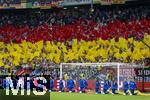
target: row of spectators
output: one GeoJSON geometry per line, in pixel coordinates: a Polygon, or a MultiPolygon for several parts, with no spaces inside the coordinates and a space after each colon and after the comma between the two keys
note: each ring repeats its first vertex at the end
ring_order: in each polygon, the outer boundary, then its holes
{"type": "Polygon", "coordinates": [[[18,25],[23,26],[26,24],[30,26],[38,26],[45,22],[47,22],[51,25],[55,24],[59,24],[63,25],[65,24],[72,23],[77,20],[82,18],[87,20],[93,20],[96,22],[98,22],[104,24],[104,23],[107,24],[107,23],[115,20],[126,21],[131,21],[134,19],[139,20],[143,17],[147,19],[149,19],[150,15],[150,6],[145,6],[131,7],[125,6],[118,7],[120,6],[112,7],[110,9],[109,5],[108,7],[96,7],[92,13],[90,10],[90,8],[82,7],[84,8],[72,9],[61,9],[43,10],[29,10],[13,11],[9,11],[6,13],[1,13],[0,18],[0,23],[1,25],[5,25],[6,23],[10,23],[14,25],[18,25]]]}

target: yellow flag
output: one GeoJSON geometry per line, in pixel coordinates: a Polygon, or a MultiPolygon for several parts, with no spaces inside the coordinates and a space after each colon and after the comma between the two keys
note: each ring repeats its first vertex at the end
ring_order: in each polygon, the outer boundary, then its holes
{"type": "Polygon", "coordinates": [[[4,42],[0,42],[0,48],[4,48],[5,46],[4,42]]]}
{"type": "Polygon", "coordinates": [[[134,41],[134,39],[132,38],[128,38],[128,42],[131,43],[135,42],[134,41]]]}
{"type": "Polygon", "coordinates": [[[16,66],[20,65],[18,64],[20,63],[16,60],[12,63],[16,66]]]}
{"type": "Polygon", "coordinates": [[[118,58],[117,59],[121,58],[121,54],[118,52],[114,54],[114,57],[118,58]]]}
{"type": "Polygon", "coordinates": [[[110,45],[113,46],[115,45],[115,41],[114,38],[110,40],[110,45]]]}
{"type": "Polygon", "coordinates": [[[9,69],[7,68],[11,68],[11,66],[7,65],[5,65],[4,68],[9,69]]]}
{"type": "Polygon", "coordinates": [[[4,64],[0,59],[0,67],[3,66],[4,66],[4,64]]]}

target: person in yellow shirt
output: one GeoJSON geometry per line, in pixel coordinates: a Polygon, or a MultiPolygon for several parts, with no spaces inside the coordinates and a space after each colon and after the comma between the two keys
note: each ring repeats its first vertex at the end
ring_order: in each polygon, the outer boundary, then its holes
{"type": "Polygon", "coordinates": [[[67,73],[65,74],[64,75],[64,79],[67,80],[69,78],[67,73]]]}

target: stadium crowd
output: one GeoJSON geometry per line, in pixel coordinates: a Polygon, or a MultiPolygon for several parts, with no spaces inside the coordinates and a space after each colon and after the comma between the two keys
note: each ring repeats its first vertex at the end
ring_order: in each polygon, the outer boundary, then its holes
{"type": "Polygon", "coordinates": [[[112,9],[99,8],[95,8],[93,12],[88,9],[84,8],[72,9],[60,9],[56,12],[55,10],[45,11],[34,11],[14,13],[4,13],[0,14],[0,66],[7,68],[12,68],[17,66],[26,65],[33,67],[37,65],[42,66],[49,66],[48,63],[54,63],[58,64],[62,62],[125,62],[132,63],[130,62],[139,63],[145,58],[150,58],[150,50],[142,41],[150,45],[150,6],[140,6],[138,7],[131,7],[127,8],[123,7],[116,7],[112,9]]]}

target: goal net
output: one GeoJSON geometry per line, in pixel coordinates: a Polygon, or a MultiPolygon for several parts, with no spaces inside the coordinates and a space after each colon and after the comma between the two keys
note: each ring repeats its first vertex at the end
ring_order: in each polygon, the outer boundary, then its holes
{"type": "MultiPolygon", "coordinates": [[[[101,83],[101,89],[103,86],[104,80],[116,81],[118,84],[118,90],[122,90],[123,88],[123,81],[127,80],[128,81],[137,79],[137,73],[135,69],[141,68],[143,66],[141,65],[132,64],[120,63],[61,63],[60,66],[60,79],[62,79],[66,80],[67,78],[71,78],[75,80],[79,80],[80,78],[84,78],[88,80],[89,81],[90,79],[90,83],[89,87],[91,90],[90,86],[94,86],[94,83],[95,79],[100,79],[101,83]],[[93,82],[91,82],[92,80],[93,82]]],[[[94,87],[93,88],[94,90],[94,87]]]]}

